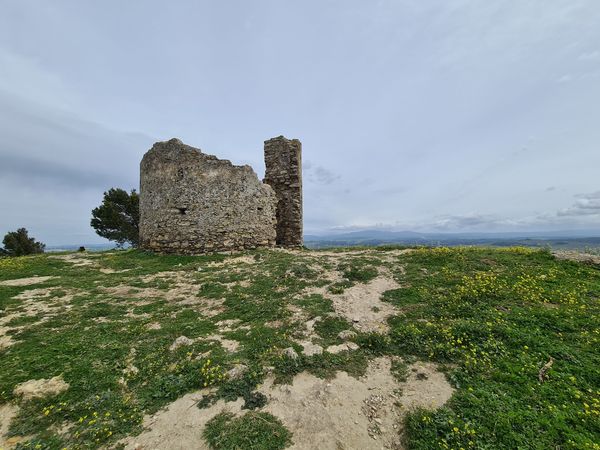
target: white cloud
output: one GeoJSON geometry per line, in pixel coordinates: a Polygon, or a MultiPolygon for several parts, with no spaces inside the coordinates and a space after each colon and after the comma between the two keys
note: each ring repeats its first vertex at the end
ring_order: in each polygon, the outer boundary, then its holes
{"type": "Polygon", "coordinates": [[[303,161],[303,177],[305,182],[313,183],[323,185],[327,185],[331,184],[340,179],[340,176],[335,174],[329,170],[322,166],[313,164],[311,161],[303,161]]]}
{"type": "Polygon", "coordinates": [[[587,194],[581,194],[577,196],[578,198],[575,203],[571,207],[557,211],[558,216],[577,216],[600,215],[600,191],[599,191],[587,194]]]}

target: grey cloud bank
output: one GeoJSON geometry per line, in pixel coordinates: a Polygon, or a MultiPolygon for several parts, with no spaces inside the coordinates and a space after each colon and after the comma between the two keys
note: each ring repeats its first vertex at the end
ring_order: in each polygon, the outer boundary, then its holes
{"type": "Polygon", "coordinates": [[[101,242],[89,226],[90,210],[100,202],[103,191],[113,186],[130,189],[138,186],[139,159],[154,141],[175,137],[235,163],[249,163],[263,176],[262,141],[281,134],[302,140],[305,162],[305,228],[308,233],[376,226],[398,229],[465,231],[600,229],[600,126],[600,9],[593,0],[522,1],[355,1],[157,2],[0,1],[0,234],[23,225],[49,244],[101,242]]]}

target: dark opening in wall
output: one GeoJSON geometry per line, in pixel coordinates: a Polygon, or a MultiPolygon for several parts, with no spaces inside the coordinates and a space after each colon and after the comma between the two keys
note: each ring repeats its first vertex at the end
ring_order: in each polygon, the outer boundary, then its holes
{"type": "Polygon", "coordinates": [[[178,210],[180,215],[186,215],[187,211],[187,208],[185,207],[179,207],[177,208],[178,210]]]}

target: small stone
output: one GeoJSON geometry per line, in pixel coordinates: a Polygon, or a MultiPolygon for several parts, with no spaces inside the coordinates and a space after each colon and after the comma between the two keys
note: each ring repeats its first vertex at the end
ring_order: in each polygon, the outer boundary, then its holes
{"type": "Polygon", "coordinates": [[[177,350],[179,347],[192,345],[194,342],[193,340],[185,336],[180,336],[173,342],[169,349],[173,351],[177,350]]]}
{"type": "Polygon", "coordinates": [[[356,332],[349,330],[343,330],[345,331],[341,331],[338,335],[338,338],[345,341],[351,339],[355,338],[357,334],[356,333],[356,332]]]}
{"type": "Polygon", "coordinates": [[[357,350],[359,347],[356,343],[352,342],[347,342],[346,345],[349,351],[350,350],[357,350]]]}
{"type": "Polygon", "coordinates": [[[236,380],[242,378],[244,374],[248,371],[248,366],[247,366],[243,364],[235,364],[234,367],[227,372],[228,377],[232,380],[236,380]]]}
{"type": "Polygon", "coordinates": [[[283,350],[283,355],[294,360],[298,358],[298,354],[297,353],[292,347],[289,347],[283,350]]]}
{"type": "Polygon", "coordinates": [[[302,353],[307,356],[309,356],[318,355],[323,353],[323,349],[321,346],[308,342],[306,343],[302,343],[303,347],[303,349],[302,353]]]}

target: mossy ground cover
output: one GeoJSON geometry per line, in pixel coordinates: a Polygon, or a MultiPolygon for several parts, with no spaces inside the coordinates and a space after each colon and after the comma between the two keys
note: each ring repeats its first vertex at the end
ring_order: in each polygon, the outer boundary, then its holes
{"type": "MultiPolygon", "coordinates": [[[[83,256],[91,264],[81,265],[49,255],[0,259],[0,281],[35,276],[56,276],[42,283],[28,286],[0,286],[0,318],[11,318],[5,325],[14,344],[0,351],[0,402],[19,404],[19,413],[12,422],[9,434],[30,437],[20,448],[93,448],[115,446],[120,438],[139,432],[144,414],[152,413],[186,393],[206,387],[215,387],[215,398],[233,399],[239,396],[253,400],[252,390],[264,380],[266,367],[283,383],[304,369],[322,377],[331,377],[340,369],[357,376],[364,372],[369,359],[382,354],[442,363],[457,391],[449,403],[436,411],[414,411],[406,417],[406,447],[420,449],[443,448],[600,448],[600,321],[599,317],[600,271],[597,267],[554,259],[549,252],[524,249],[422,248],[400,254],[389,248],[340,250],[327,257],[315,252],[256,251],[241,256],[157,256],[138,251],[109,252],[83,256]],[[384,267],[403,287],[384,293],[384,299],[397,307],[398,314],[390,318],[388,335],[358,333],[359,351],[285,358],[281,351],[289,346],[301,350],[295,337],[305,325],[292,314],[298,308],[303,319],[325,317],[314,326],[321,345],[340,343],[336,335],[351,324],[332,316],[331,300],[306,290],[317,286],[335,294],[357,283],[368,283],[384,267]],[[61,374],[70,387],[59,395],[27,401],[14,397],[14,386],[27,380],[50,378],[61,374]],[[47,289],[48,295],[31,300],[52,308],[26,309],[17,297],[35,289],[47,289]],[[239,363],[249,367],[240,379],[229,379],[225,373],[239,363]],[[180,335],[194,340],[192,344],[168,350],[180,335]],[[186,284],[182,300],[170,297],[183,278],[186,284]],[[233,352],[213,336],[240,343],[233,352]],[[335,270],[340,276],[333,282],[322,274],[335,270]],[[551,360],[551,367],[539,374],[551,360]]],[[[290,438],[280,424],[256,412],[244,420],[221,416],[207,432],[236,443],[241,429],[255,448],[266,448],[270,427],[276,427],[285,446],[290,438]]],[[[402,378],[404,367],[395,368],[402,378]]]]}

